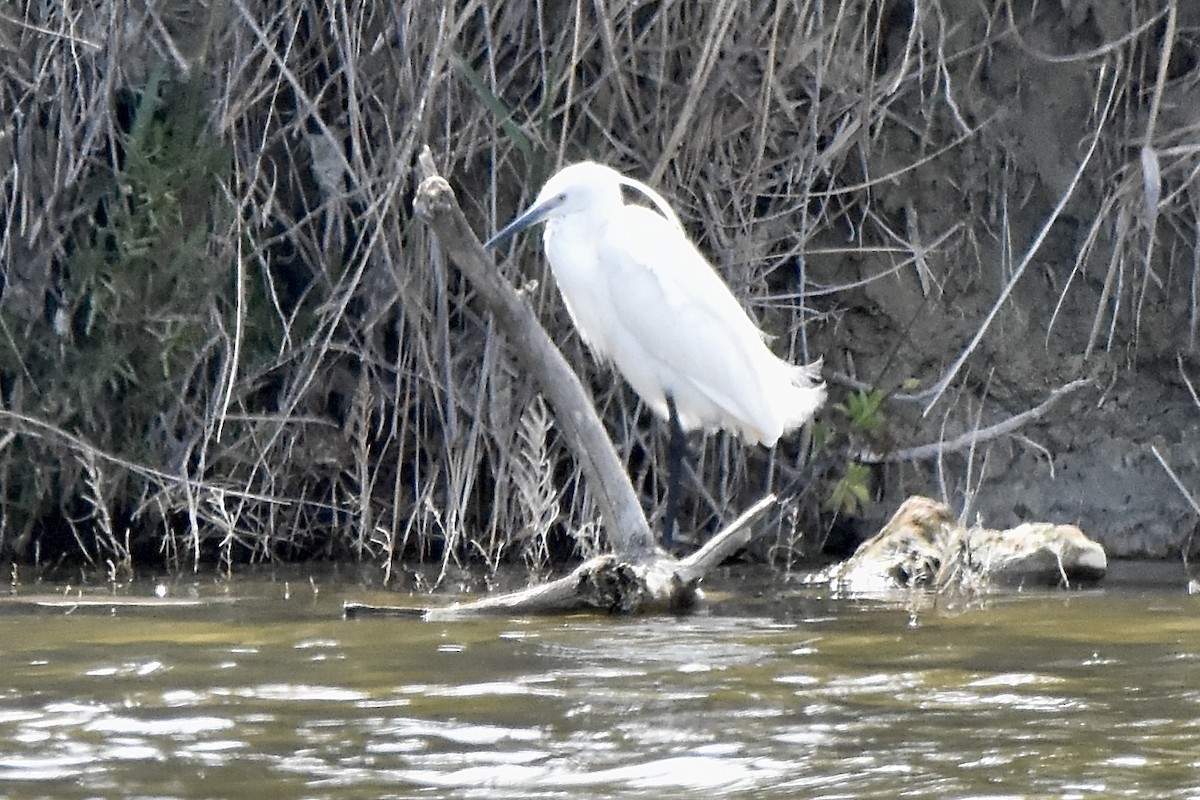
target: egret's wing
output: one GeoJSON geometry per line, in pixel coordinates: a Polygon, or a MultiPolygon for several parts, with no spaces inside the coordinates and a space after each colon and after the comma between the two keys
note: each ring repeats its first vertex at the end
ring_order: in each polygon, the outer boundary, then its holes
{"type": "MultiPolygon", "coordinates": [[[[756,326],[721,279],[680,229],[648,209],[629,205],[605,229],[599,239],[599,254],[617,324],[626,336],[611,356],[640,394],[653,402],[630,372],[653,370],[661,386],[675,392],[681,415],[700,415],[699,424],[721,425],[749,432],[772,417],[758,369],[770,355],[756,326]],[[703,396],[723,413],[723,418],[713,418],[713,412],[687,406],[689,388],[703,396]]],[[[643,375],[644,386],[651,379],[643,375]]]]}

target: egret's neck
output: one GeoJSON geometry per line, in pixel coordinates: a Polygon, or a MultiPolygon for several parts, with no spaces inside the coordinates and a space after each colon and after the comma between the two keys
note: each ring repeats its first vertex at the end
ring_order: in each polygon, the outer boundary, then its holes
{"type": "Polygon", "coordinates": [[[586,294],[588,281],[599,280],[598,252],[603,238],[614,220],[620,216],[624,203],[619,184],[609,182],[590,187],[557,215],[547,220],[543,240],[546,253],[561,289],[570,304],[581,294],[586,294]]]}
{"type": "Polygon", "coordinates": [[[598,239],[611,218],[613,211],[606,209],[589,209],[588,213],[569,214],[550,220],[546,223],[543,238],[545,250],[553,266],[562,261],[564,257],[569,260],[587,253],[594,253],[598,239]]]}

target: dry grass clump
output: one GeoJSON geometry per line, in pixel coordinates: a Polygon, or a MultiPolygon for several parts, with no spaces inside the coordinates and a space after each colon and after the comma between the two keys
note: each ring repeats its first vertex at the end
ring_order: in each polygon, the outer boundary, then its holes
{"type": "MultiPolygon", "coordinates": [[[[412,167],[418,147],[429,143],[481,235],[508,218],[562,162],[595,157],[659,186],[736,292],[775,335],[774,349],[800,363],[822,354],[844,384],[891,392],[905,380],[971,391],[999,341],[1036,341],[1056,358],[1138,347],[1169,353],[1194,346],[1198,300],[1196,11],[1184,3],[1138,0],[1117,11],[1018,0],[822,2],[369,3],[231,0],[66,4],[28,0],[0,11],[1,97],[12,126],[0,139],[0,256],[5,270],[0,312],[0,550],[12,558],[67,558],[122,565],[351,555],[390,566],[402,557],[495,564],[512,555],[536,563],[597,544],[594,507],[547,414],[472,294],[411,215],[412,167]],[[969,340],[1006,283],[1010,306],[950,372],[946,350],[969,340]],[[1067,221],[1026,250],[1060,197],[1067,221]],[[1065,320],[1088,315],[1087,336],[1063,333],[1065,320]],[[1040,283],[1013,270],[1028,252],[1040,283]],[[1071,182],[1090,140],[1097,150],[1071,182]]],[[[769,454],[717,436],[703,442],[683,528],[706,532],[773,487],[793,496],[770,539],[777,554],[810,552],[836,511],[825,503],[862,434],[836,414],[769,454]]],[[[665,436],[625,386],[584,351],[528,239],[500,266],[520,285],[590,386],[649,509],[661,506],[665,436]]],[[[945,400],[940,426],[970,427],[976,413],[945,400]]]]}

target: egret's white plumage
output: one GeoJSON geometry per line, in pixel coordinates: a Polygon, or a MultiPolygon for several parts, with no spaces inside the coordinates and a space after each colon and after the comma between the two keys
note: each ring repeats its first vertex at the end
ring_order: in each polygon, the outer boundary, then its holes
{"type": "Polygon", "coordinates": [[[532,206],[492,239],[489,246],[534,223],[545,221],[544,246],[553,274],[575,325],[592,351],[601,359],[611,361],[653,411],[666,420],[669,416],[668,395],[674,402],[683,430],[723,428],[749,442],[773,447],[782,434],[805,423],[822,404],[826,393],[819,381],[818,365],[796,366],[775,356],[765,344],[763,335],[715,271],[687,237],[675,213],[661,196],[645,185],[601,164],[585,162],[565,167],[548,180],[532,206]],[[644,193],[659,211],[624,203],[622,186],[644,193]]]}

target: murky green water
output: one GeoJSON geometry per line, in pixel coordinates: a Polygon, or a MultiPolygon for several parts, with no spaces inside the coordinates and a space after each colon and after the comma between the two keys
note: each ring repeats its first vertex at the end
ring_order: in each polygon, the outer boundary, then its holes
{"type": "MultiPolygon", "coordinates": [[[[1157,588],[1116,581],[1103,590],[1070,594],[1030,593],[952,608],[913,608],[897,601],[837,599],[776,583],[740,590],[759,599],[717,602],[708,615],[694,617],[505,619],[438,624],[392,619],[341,620],[341,600],[403,600],[318,579],[316,595],[306,580],[250,579],[173,583],[172,596],[215,600],[199,607],[42,609],[0,604],[0,795],[9,798],[314,798],[447,797],[513,798],[660,797],[1200,797],[1200,598],[1189,597],[1177,567],[1157,588]]],[[[48,591],[42,587],[20,587],[18,597],[48,591]]],[[[129,588],[133,595],[151,593],[150,583],[129,588]]]]}

